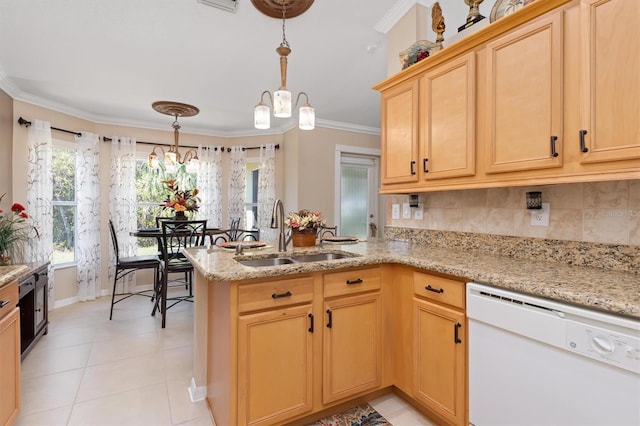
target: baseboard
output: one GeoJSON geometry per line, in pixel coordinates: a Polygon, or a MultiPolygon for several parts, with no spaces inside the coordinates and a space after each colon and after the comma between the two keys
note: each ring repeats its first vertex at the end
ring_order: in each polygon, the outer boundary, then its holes
{"type": "Polygon", "coordinates": [[[192,378],[191,381],[190,385],[188,389],[191,401],[194,402],[201,401],[205,399],[206,397],[206,386],[202,386],[198,387],[195,381],[195,378],[192,378]]]}
{"type": "MultiPolygon", "coordinates": [[[[55,301],[49,306],[52,306],[50,310],[54,310],[60,308],[80,302],[78,296],[72,297],[55,301]]],[[[153,284],[148,285],[136,286],[136,291],[149,291],[153,290],[153,284]]],[[[106,289],[104,288],[99,292],[98,297],[111,296],[111,289],[106,289]]]]}
{"type": "Polygon", "coordinates": [[[79,300],[78,296],[74,296],[74,297],[67,298],[55,301],[54,301],[53,305],[53,309],[57,309],[60,308],[77,303],[79,300]]]}

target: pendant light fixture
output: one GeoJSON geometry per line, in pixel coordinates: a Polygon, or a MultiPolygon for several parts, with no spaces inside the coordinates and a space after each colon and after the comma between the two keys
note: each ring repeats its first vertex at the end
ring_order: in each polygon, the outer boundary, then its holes
{"type": "Polygon", "coordinates": [[[179,150],[179,130],[181,127],[178,122],[178,117],[188,117],[197,115],[200,110],[196,107],[191,105],[170,101],[158,101],[151,104],[154,110],[163,114],[174,116],[174,121],[172,124],[174,131],[174,144],[169,146],[169,148],[166,152],[162,146],[155,145],[148,157],[148,164],[150,168],[155,169],[159,167],[160,160],[156,151],[157,150],[162,153],[165,170],[170,173],[174,173],[179,164],[186,164],[188,171],[195,172],[199,164],[198,154],[196,150],[192,148],[181,154],[179,150]]]}
{"type": "MultiPolygon", "coordinates": [[[[286,86],[288,55],[292,52],[286,37],[286,19],[297,16],[305,12],[312,4],[314,0],[251,0],[255,7],[260,11],[270,17],[278,17],[277,13],[281,12],[282,20],[282,41],[276,50],[280,58],[281,87],[272,94],[268,91],[264,91],[261,95],[259,103],[254,107],[254,126],[258,129],[270,129],[270,123],[271,105],[275,117],[284,118],[292,117],[292,97],[286,86]],[[269,100],[269,104],[265,104],[265,94],[269,100]]],[[[299,128],[303,130],[313,130],[315,126],[315,111],[309,102],[308,96],[305,92],[301,92],[296,96],[295,109],[304,95],[304,103],[299,110],[299,128]]]]}

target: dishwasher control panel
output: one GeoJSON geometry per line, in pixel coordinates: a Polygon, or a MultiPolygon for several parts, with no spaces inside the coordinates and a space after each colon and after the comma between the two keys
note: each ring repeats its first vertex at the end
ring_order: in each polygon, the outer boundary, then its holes
{"type": "Polygon", "coordinates": [[[566,324],[567,340],[566,338],[567,349],[612,365],[640,374],[640,338],[614,331],[610,329],[606,329],[580,322],[576,322],[569,320],[566,324]]]}

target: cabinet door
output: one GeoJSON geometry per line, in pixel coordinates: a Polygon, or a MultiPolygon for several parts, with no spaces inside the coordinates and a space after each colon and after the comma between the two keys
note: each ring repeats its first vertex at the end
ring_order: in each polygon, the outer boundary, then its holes
{"type": "Polygon", "coordinates": [[[466,411],[465,407],[466,395],[466,354],[465,317],[463,313],[429,302],[414,297],[414,381],[414,397],[453,424],[461,425],[465,424],[466,411]]]}
{"type": "Polygon", "coordinates": [[[381,139],[382,153],[381,157],[382,163],[382,174],[381,178],[382,184],[417,182],[418,178],[416,161],[418,154],[418,78],[398,86],[382,94],[381,139]]]}
{"type": "Polygon", "coordinates": [[[5,316],[0,321],[0,425],[13,424],[18,415],[20,406],[20,341],[19,308],[13,308],[12,312],[5,316]]]}
{"type": "Polygon", "coordinates": [[[373,390],[381,385],[382,369],[381,314],[380,293],[340,298],[324,302],[325,320],[323,338],[323,400],[325,404],[338,400],[369,390],[373,390]]]}
{"type": "Polygon", "coordinates": [[[476,101],[475,90],[475,53],[471,52],[430,71],[420,79],[420,121],[421,159],[419,167],[422,171],[425,180],[475,175],[475,106],[476,101]]]}
{"type": "Polygon", "coordinates": [[[624,0],[583,0],[581,4],[581,40],[582,46],[581,105],[584,147],[579,145],[579,134],[570,148],[583,150],[582,163],[640,158],[640,26],[640,2],[624,0]]]}
{"type": "Polygon", "coordinates": [[[305,305],[246,315],[239,316],[238,333],[238,422],[243,425],[279,424],[292,417],[311,411],[312,407],[312,359],[313,351],[311,305],[305,305]]]}
{"type": "Polygon", "coordinates": [[[556,12],[486,44],[485,50],[486,66],[486,165],[488,173],[538,169],[562,166],[562,125],[563,115],[562,92],[563,62],[563,27],[562,12],[556,12]]]}

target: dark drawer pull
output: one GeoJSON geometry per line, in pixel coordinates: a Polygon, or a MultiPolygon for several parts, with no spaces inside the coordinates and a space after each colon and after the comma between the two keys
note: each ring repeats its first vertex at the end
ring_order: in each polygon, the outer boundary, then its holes
{"type": "Polygon", "coordinates": [[[551,136],[550,140],[551,150],[551,156],[554,157],[558,157],[559,155],[557,151],[556,150],[556,142],[558,138],[557,136],[551,136]]]}
{"type": "Polygon", "coordinates": [[[428,173],[427,162],[428,162],[428,158],[423,158],[423,171],[424,173],[428,173]]]}
{"type": "Polygon", "coordinates": [[[586,133],[587,135],[587,130],[581,130],[579,131],[580,143],[580,149],[582,153],[585,153],[589,151],[590,150],[586,147],[585,138],[586,133]]]}
{"type": "Polygon", "coordinates": [[[431,291],[437,293],[444,293],[444,289],[442,288],[438,289],[434,288],[429,285],[428,284],[425,288],[426,290],[431,291]]]}
{"type": "Polygon", "coordinates": [[[8,300],[4,301],[0,301],[0,308],[2,308],[9,304],[11,302],[8,300]]]}
{"type": "Polygon", "coordinates": [[[308,317],[310,320],[310,326],[308,330],[311,333],[315,332],[314,331],[314,317],[312,313],[310,313],[309,312],[308,317]]]}
{"type": "Polygon", "coordinates": [[[289,291],[285,292],[287,293],[275,294],[277,293],[272,294],[271,298],[272,297],[274,299],[289,297],[293,296],[291,295],[293,294],[289,291]]]}
{"type": "Polygon", "coordinates": [[[459,329],[460,329],[462,325],[460,323],[456,323],[454,326],[454,343],[457,344],[462,343],[462,341],[459,337],[459,329]]]}
{"type": "Polygon", "coordinates": [[[414,169],[415,163],[416,163],[415,161],[411,161],[410,164],[410,169],[411,175],[415,175],[416,173],[414,169]]]}
{"type": "Polygon", "coordinates": [[[363,282],[363,280],[359,278],[355,280],[347,280],[346,283],[348,285],[359,284],[363,282]]]}
{"type": "Polygon", "coordinates": [[[328,328],[332,328],[332,311],[329,309],[327,309],[326,312],[328,316],[328,322],[326,326],[328,328]]]}

